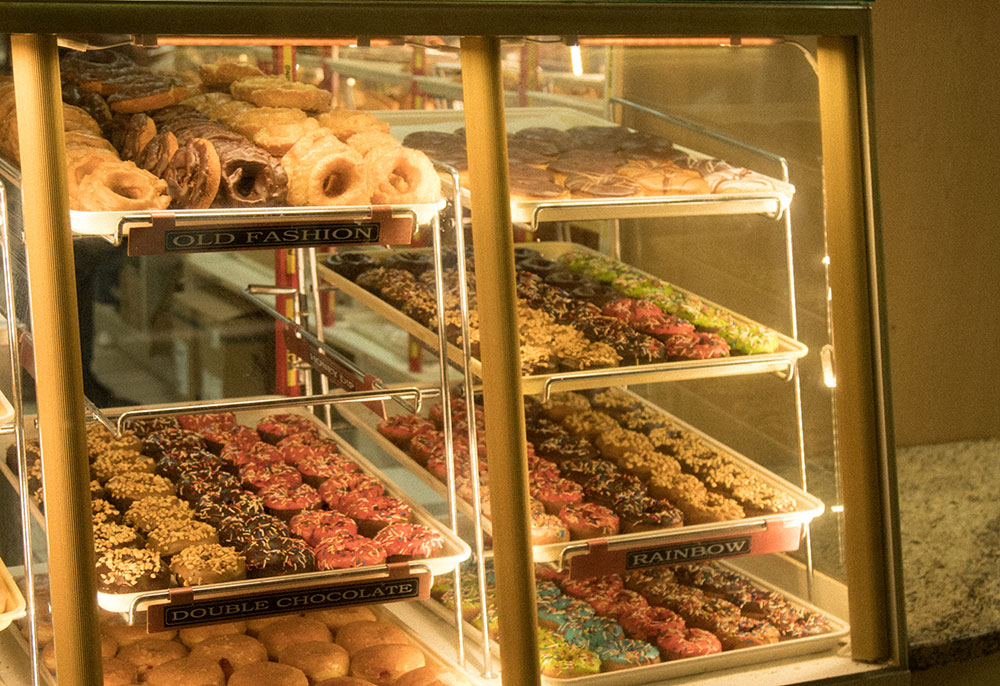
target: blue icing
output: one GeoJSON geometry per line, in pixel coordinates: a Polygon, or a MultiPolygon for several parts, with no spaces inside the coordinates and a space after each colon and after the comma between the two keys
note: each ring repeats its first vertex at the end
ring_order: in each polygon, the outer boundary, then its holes
{"type": "Polygon", "coordinates": [[[562,593],[558,586],[553,581],[540,581],[536,583],[536,596],[539,601],[542,602],[558,598],[562,595],[562,593]]]}
{"type": "Polygon", "coordinates": [[[652,661],[658,661],[660,654],[656,647],[645,641],[634,639],[623,638],[615,640],[605,644],[590,648],[599,656],[602,661],[607,660],[618,663],[637,665],[645,664],[652,661]]]}
{"type": "Polygon", "coordinates": [[[601,617],[595,617],[585,622],[584,627],[590,635],[589,648],[594,651],[599,646],[613,642],[624,637],[624,632],[621,626],[614,620],[601,617]]]}
{"type": "Polygon", "coordinates": [[[560,634],[567,643],[582,648],[588,648],[590,644],[590,632],[582,625],[571,621],[560,625],[556,631],[560,634]]]}

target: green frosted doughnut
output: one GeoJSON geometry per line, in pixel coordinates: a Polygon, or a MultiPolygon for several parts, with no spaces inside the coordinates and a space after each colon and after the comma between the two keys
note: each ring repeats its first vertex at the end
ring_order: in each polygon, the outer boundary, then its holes
{"type": "Polygon", "coordinates": [[[600,660],[596,654],[590,650],[564,643],[549,645],[544,649],[540,651],[540,663],[542,675],[555,678],[569,678],[596,674],[600,672],[601,665],[600,660]]]}

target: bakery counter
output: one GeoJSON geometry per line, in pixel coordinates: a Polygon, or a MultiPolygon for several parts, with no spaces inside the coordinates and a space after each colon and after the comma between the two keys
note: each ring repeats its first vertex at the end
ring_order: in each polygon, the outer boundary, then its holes
{"type": "Polygon", "coordinates": [[[1000,439],[900,448],[897,455],[904,580],[910,649],[910,668],[918,670],[1000,652],[1000,515],[996,495],[1000,487],[1000,439]]]}

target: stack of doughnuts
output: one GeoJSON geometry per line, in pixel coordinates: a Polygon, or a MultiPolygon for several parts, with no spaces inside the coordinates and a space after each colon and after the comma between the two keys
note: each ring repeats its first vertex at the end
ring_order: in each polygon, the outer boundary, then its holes
{"type": "MultiPolygon", "coordinates": [[[[90,211],[132,211],[140,209],[164,209],[171,200],[166,192],[166,184],[154,175],[136,166],[133,162],[120,159],[112,144],[102,137],[101,127],[87,111],[74,105],[63,104],[63,112],[66,148],[66,159],[70,209],[90,211]]],[[[13,82],[9,77],[0,77],[0,153],[12,161],[19,162],[20,156],[16,107],[13,82]]]]}
{"type": "Polygon", "coordinates": [[[337,206],[377,204],[416,204],[433,202],[440,197],[440,181],[428,157],[420,151],[405,147],[389,134],[389,127],[367,112],[342,109],[329,110],[329,92],[285,80],[280,77],[252,77],[231,82],[228,93],[212,92],[192,97],[186,103],[213,119],[228,125],[279,158],[288,175],[288,205],[337,206]]]}

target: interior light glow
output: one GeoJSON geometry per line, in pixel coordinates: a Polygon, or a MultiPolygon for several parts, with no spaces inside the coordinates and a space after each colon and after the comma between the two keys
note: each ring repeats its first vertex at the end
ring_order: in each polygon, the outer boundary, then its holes
{"type": "Polygon", "coordinates": [[[574,76],[581,76],[583,73],[582,59],[581,50],[579,44],[575,44],[570,46],[571,69],[574,76]]]}
{"type": "Polygon", "coordinates": [[[783,40],[778,38],[717,36],[715,37],[593,37],[579,39],[579,45],[628,46],[734,46],[738,45],[749,46],[781,44],[783,40]]]}

